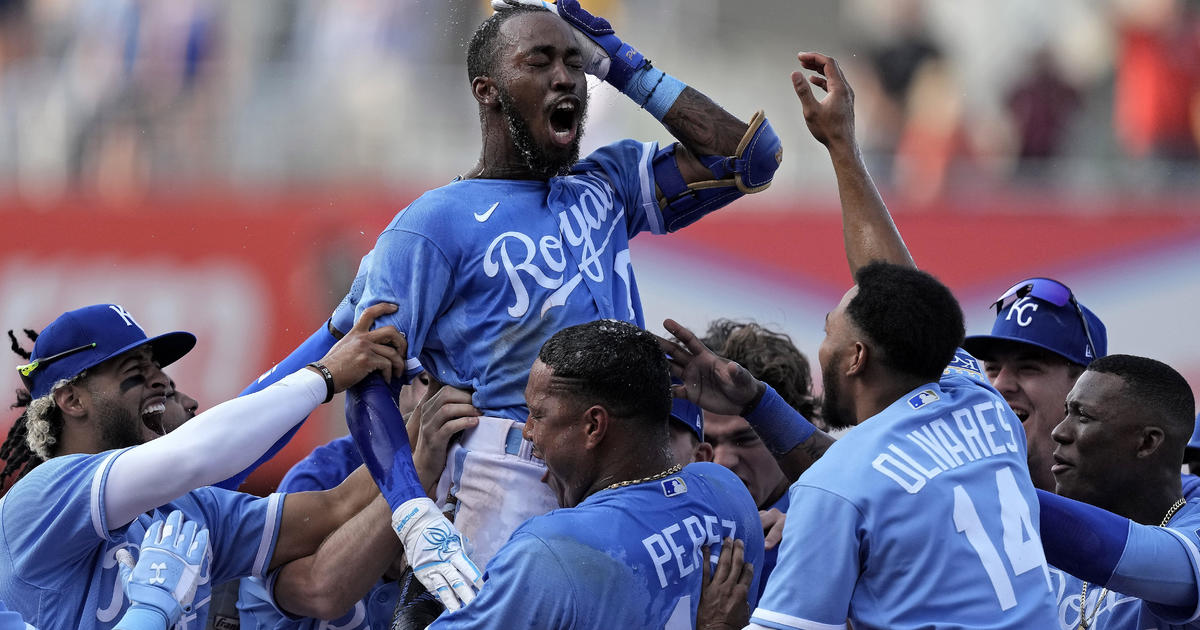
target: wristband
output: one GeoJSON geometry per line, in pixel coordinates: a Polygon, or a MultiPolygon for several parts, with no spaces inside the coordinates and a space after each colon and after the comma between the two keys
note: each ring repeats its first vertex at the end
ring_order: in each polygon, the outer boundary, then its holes
{"type": "Polygon", "coordinates": [[[327,390],[327,394],[325,399],[322,404],[330,402],[333,398],[335,394],[334,378],[330,370],[325,366],[319,362],[311,362],[306,366],[317,369],[324,378],[327,390]]]}
{"type": "Polygon", "coordinates": [[[753,428],[771,452],[776,455],[786,454],[798,445],[806,440],[816,431],[816,427],[791,406],[769,385],[764,384],[765,389],[758,404],[742,416],[753,428]]]}
{"type": "Polygon", "coordinates": [[[683,82],[647,64],[633,73],[623,92],[639,105],[661,122],[664,117],[686,86],[683,82]]]}

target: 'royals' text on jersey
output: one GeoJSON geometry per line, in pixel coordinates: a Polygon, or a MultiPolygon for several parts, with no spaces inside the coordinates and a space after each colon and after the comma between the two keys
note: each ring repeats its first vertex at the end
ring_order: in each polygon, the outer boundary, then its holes
{"type": "Polygon", "coordinates": [[[209,529],[212,559],[208,573],[201,576],[192,612],[183,615],[174,630],[202,630],[207,616],[212,586],[235,578],[264,574],[274,550],[282,508],[282,494],[265,498],[209,487],[194,490],[122,527],[110,530],[103,504],[107,474],[121,450],[92,455],[68,455],[49,459],[20,480],[0,501],[0,598],[38,629],[110,630],[122,617],[129,605],[120,582],[115,553],[127,547],[135,557],[148,525],[178,509],[185,518],[209,529]]]}
{"type": "MultiPolygon", "coordinates": [[[[519,528],[488,565],[483,589],[470,605],[439,618],[430,629],[514,627],[567,630],[629,628],[660,628],[678,630],[694,628],[704,562],[715,562],[720,550],[720,541],[727,536],[745,541],[745,560],[760,567],[763,553],[763,537],[757,509],[746,488],[732,472],[714,463],[695,463],[664,479],[597,492],[574,508],[558,510],[529,520],[519,528]],[[702,558],[701,547],[710,544],[710,559],[702,558]]],[[[757,572],[749,593],[751,607],[757,598],[757,572]]]]}
{"type": "Polygon", "coordinates": [[[658,145],[625,140],[599,149],[577,165],[570,175],[543,181],[491,180],[460,180],[424,194],[396,216],[377,241],[358,313],[377,302],[398,303],[399,311],[380,320],[379,325],[394,325],[407,335],[410,357],[416,357],[441,383],[474,389],[473,404],[486,414],[524,421],[527,414],[522,396],[529,369],[544,341],[564,327],[608,317],[643,325],[641,306],[630,264],[629,239],[640,231],[666,232],[655,196],[650,161],[658,145]]]}
{"type": "Polygon", "coordinates": [[[1038,530],[1040,508],[1027,470],[1025,437],[1019,421],[979,371],[976,361],[961,350],[941,380],[915,389],[844,435],[790,488],[791,504],[778,562],[751,622],[762,627],[785,629],[840,629],[849,618],[857,630],[926,628],[932,626],[1023,629],[1052,627],[1053,608],[1048,571],[1038,530]]]}

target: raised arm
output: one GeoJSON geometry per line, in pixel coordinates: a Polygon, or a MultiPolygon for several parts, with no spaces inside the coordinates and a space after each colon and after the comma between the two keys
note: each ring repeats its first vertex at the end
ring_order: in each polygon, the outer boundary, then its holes
{"type": "Polygon", "coordinates": [[[855,137],[854,93],[834,58],[818,53],[799,53],[801,66],[816,73],[808,77],[800,70],[791,74],[793,86],[801,103],[806,124],[813,137],[828,149],[836,175],[842,209],[845,249],[851,273],[875,260],[912,267],[916,266],[868,172],[855,137]],[[826,90],[827,96],[819,101],[813,93],[812,85],[826,90]]]}
{"type": "Polygon", "coordinates": [[[814,426],[765,383],[756,379],[738,363],[718,356],[703,344],[692,331],[668,318],[663,325],[679,342],[659,338],[660,347],[667,353],[672,375],[683,383],[673,386],[673,394],[691,401],[705,410],[725,415],[740,415],[750,424],[772,453],[789,481],[794,481],[829,449],[835,439],[814,426]]]}
{"type": "Polygon", "coordinates": [[[583,54],[585,71],[607,82],[663,123],[681,145],[664,148],[654,157],[653,164],[660,203],[672,204],[684,198],[702,212],[717,207],[745,193],[753,193],[767,188],[782,158],[781,142],[761,111],[755,114],[749,123],[741,121],[698,91],[656,67],[635,48],[619,38],[608,21],[583,9],[578,0],[560,0],[555,4],[539,0],[492,0],[493,7],[499,10],[521,5],[542,7],[555,12],[575,29],[577,42],[583,54]]]}

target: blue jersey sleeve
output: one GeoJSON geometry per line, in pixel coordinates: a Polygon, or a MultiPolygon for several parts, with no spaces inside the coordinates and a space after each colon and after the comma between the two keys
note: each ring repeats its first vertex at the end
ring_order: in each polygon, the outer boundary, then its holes
{"type": "Polygon", "coordinates": [[[761,599],[751,618],[752,623],[781,630],[804,629],[840,629],[845,627],[850,603],[860,572],[859,557],[863,545],[864,525],[859,510],[842,497],[819,488],[798,484],[790,489],[790,507],[778,559],[761,599]]]}
{"type": "Polygon", "coordinates": [[[627,139],[599,148],[577,164],[571,171],[578,174],[590,173],[603,176],[609,182],[626,211],[629,237],[646,230],[659,235],[667,232],[662,214],[658,206],[651,160],[659,148],[656,142],[645,143],[627,139]]]}
{"type": "Polygon", "coordinates": [[[263,498],[213,487],[205,487],[192,492],[209,528],[212,553],[211,583],[216,584],[247,576],[262,577],[266,575],[278,538],[285,494],[274,494],[263,498]]]}
{"type": "MultiPolygon", "coordinates": [[[[410,376],[421,366],[417,358],[424,348],[430,330],[438,316],[447,309],[452,298],[453,267],[445,252],[426,236],[398,228],[394,223],[379,236],[368,270],[363,296],[355,312],[356,319],[370,306],[383,302],[396,304],[399,308],[396,312],[376,320],[375,327],[393,325],[407,336],[410,376]]],[[[411,207],[400,214],[412,212],[411,207]]]]}
{"type": "Polygon", "coordinates": [[[430,626],[430,630],[444,630],[464,628],[520,627],[532,630],[569,628],[576,627],[576,615],[574,583],[569,572],[564,569],[553,549],[540,538],[529,533],[517,532],[489,563],[485,576],[485,583],[478,595],[468,606],[440,617],[430,626]]]}
{"type": "Polygon", "coordinates": [[[11,489],[0,502],[0,534],[14,573],[32,586],[52,585],[54,577],[73,572],[105,540],[114,541],[118,538],[109,528],[103,500],[108,473],[114,460],[123,451],[112,451],[95,455],[70,455],[53,458],[37,467],[11,489]]]}

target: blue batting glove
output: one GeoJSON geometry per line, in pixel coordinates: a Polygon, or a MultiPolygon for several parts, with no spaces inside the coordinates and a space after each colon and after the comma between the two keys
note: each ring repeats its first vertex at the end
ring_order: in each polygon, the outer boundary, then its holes
{"type": "Polygon", "coordinates": [[[131,567],[132,558],[126,550],[118,551],[119,568],[125,591],[131,602],[131,607],[116,628],[137,628],[146,627],[145,621],[152,619],[163,623],[159,628],[173,627],[184,613],[190,613],[204,564],[209,555],[209,532],[192,521],[184,521],[182,512],[175,510],[164,521],[157,521],[147,531],[142,543],[137,564],[131,567]]]}
{"type": "Polygon", "coordinates": [[[608,20],[591,14],[582,8],[578,0],[558,0],[556,5],[539,0],[491,0],[493,8],[500,11],[516,6],[527,6],[542,7],[555,12],[575,30],[579,46],[583,54],[585,72],[607,82],[624,93],[633,73],[648,63],[642,54],[616,36],[614,30],[608,20]]]}
{"type": "Polygon", "coordinates": [[[371,249],[361,260],[355,277],[348,293],[334,310],[330,319],[330,326],[343,336],[352,329],[356,321],[355,312],[364,290],[367,277],[367,270],[373,253],[371,249]]]}

